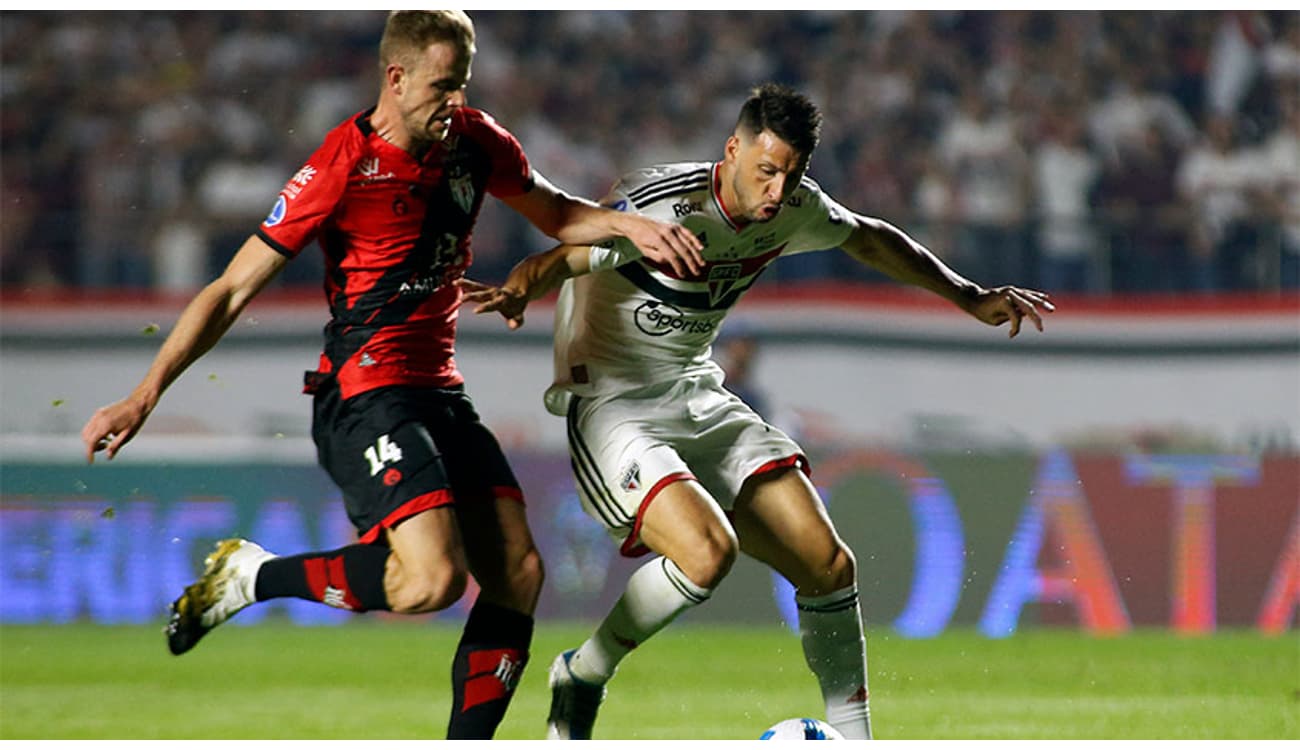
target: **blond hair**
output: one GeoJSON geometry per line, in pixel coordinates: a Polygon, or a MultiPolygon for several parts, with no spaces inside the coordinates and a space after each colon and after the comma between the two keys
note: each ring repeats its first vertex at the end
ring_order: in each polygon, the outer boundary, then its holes
{"type": "Polygon", "coordinates": [[[410,66],[412,57],[421,53],[432,44],[443,42],[453,43],[463,55],[473,55],[475,51],[475,34],[472,21],[467,14],[459,10],[401,10],[390,12],[379,47],[380,66],[384,68],[393,63],[410,66]]]}

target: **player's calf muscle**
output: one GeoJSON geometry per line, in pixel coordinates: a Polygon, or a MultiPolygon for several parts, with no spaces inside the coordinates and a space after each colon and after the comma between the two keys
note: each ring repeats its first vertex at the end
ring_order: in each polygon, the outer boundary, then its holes
{"type": "Polygon", "coordinates": [[[450,565],[416,574],[401,565],[397,560],[386,575],[385,590],[391,609],[397,613],[412,614],[439,611],[456,603],[466,591],[468,575],[463,567],[450,565]]]}

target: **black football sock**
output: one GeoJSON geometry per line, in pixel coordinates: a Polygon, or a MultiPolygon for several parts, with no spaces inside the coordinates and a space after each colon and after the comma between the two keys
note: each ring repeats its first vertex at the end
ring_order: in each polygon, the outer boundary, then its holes
{"type": "Polygon", "coordinates": [[[256,582],[255,595],[257,601],[283,597],[293,597],[324,603],[330,606],[356,611],[390,610],[384,590],[385,566],[391,550],[385,547],[358,544],[327,552],[316,552],[270,559],[261,565],[256,582]]]}
{"type": "Polygon", "coordinates": [[[534,628],[533,618],[520,612],[484,601],[480,595],[468,616],[452,667],[453,701],[446,739],[490,739],[503,718],[528,658],[528,651],[534,628]]]}

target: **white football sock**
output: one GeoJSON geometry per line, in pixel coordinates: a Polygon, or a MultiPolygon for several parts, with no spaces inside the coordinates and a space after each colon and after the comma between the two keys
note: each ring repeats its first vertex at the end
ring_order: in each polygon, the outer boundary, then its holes
{"type": "Polygon", "coordinates": [[[803,649],[807,663],[819,682],[826,706],[826,720],[848,739],[870,739],[869,695],[867,685],[865,642],[856,584],[827,595],[814,597],[796,596],[803,649]]]}
{"type": "Polygon", "coordinates": [[[707,600],[713,591],[694,584],[670,559],[658,557],[645,564],[630,577],[626,590],[593,635],[579,647],[568,665],[574,676],[586,682],[602,684],[612,677],[619,663],[628,653],[664,627],[684,611],[707,600]]]}

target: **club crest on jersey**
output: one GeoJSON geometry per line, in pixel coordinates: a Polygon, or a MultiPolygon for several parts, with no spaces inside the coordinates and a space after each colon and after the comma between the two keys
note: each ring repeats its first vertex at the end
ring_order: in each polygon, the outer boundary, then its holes
{"type": "Polygon", "coordinates": [[[619,486],[625,491],[634,491],[640,488],[640,468],[638,462],[634,461],[620,473],[619,486]]]}
{"type": "Polygon", "coordinates": [[[465,174],[449,179],[449,186],[451,194],[456,204],[467,214],[471,212],[474,203],[475,193],[471,174],[465,174]]]}
{"type": "Polygon", "coordinates": [[[741,264],[718,264],[710,268],[707,280],[710,304],[715,305],[735,288],[740,278],[742,268],[741,264]]]}

